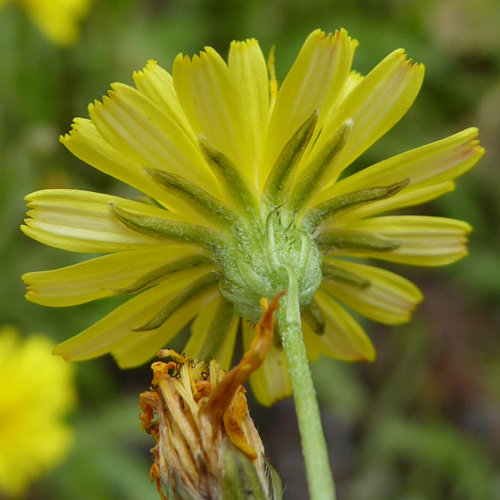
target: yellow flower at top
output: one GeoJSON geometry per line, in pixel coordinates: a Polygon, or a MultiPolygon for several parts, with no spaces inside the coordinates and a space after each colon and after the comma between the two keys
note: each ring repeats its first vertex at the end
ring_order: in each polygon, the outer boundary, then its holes
{"type": "MultiPolygon", "coordinates": [[[[272,56],[267,63],[255,39],[231,43],[227,64],[210,46],[192,58],[180,55],[175,59],[171,75],[152,60],[134,76],[135,87],[115,82],[107,97],[89,106],[90,119],[76,118],[71,131],[60,140],[79,159],[147,194],[149,202],[78,190],[43,190],[28,195],[29,217],[22,231],[44,244],[74,252],[107,254],[66,268],[25,274],[28,300],[48,306],[70,306],[119,294],[135,295],[88,329],[59,345],[54,352],[69,360],[85,360],[111,352],[122,368],[144,364],[191,320],[191,336],[185,350],[188,357],[202,360],[217,359],[223,367],[229,366],[237,332],[241,328],[246,350],[254,335],[254,326],[260,315],[259,300],[288,288],[290,275],[295,275],[305,343],[310,360],[322,354],[347,360],[374,360],[375,351],[368,337],[346,307],[380,323],[394,325],[408,321],[422,297],[416,286],[399,275],[356,260],[366,258],[422,266],[447,265],[465,256],[468,223],[440,217],[393,214],[396,210],[431,200],[454,189],[454,179],[472,167],[482,155],[475,127],[382,161],[351,175],[344,175],[347,167],[400,120],[413,103],[423,81],[424,66],[410,62],[401,48],[391,53],[364,77],[350,70],[357,43],[343,30],[327,35],[318,29],[309,35],[280,87],[276,80],[272,56]]],[[[252,387],[261,403],[268,404],[292,393],[284,354],[279,341],[272,345],[264,365],[251,376],[252,387]]]]}
{"type": "MultiPolygon", "coordinates": [[[[80,32],[79,25],[80,20],[86,15],[90,4],[90,0],[11,0],[20,3],[37,26],[53,43],[64,46],[74,44],[77,40],[80,32]]],[[[9,0],[0,0],[0,7],[9,1],[9,0]]]]}
{"type": "Polygon", "coordinates": [[[72,430],[63,420],[64,416],[73,407],[75,400],[72,366],[49,353],[54,344],[46,337],[36,334],[22,341],[16,329],[9,327],[1,327],[0,333],[0,497],[15,498],[25,493],[33,481],[61,461],[67,452],[72,440],[72,430]]]}

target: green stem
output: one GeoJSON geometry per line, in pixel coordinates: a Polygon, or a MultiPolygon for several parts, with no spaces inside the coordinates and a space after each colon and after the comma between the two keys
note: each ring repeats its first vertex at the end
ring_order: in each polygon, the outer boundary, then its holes
{"type": "Polygon", "coordinates": [[[328,451],[322,427],[319,409],[302,335],[297,279],[295,273],[290,267],[286,266],[289,277],[289,285],[287,294],[282,301],[282,306],[278,312],[278,326],[284,350],[286,354],[293,390],[294,399],[302,447],[308,481],[310,500],[336,500],[334,484],[328,456],[328,451]]]}

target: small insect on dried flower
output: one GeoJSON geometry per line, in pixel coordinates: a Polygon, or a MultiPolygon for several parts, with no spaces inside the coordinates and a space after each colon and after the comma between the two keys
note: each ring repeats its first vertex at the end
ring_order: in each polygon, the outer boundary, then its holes
{"type": "Polygon", "coordinates": [[[152,434],[157,444],[152,450],[155,461],[151,469],[151,479],[155,480],[162,500],[179,499],[201,500],[227,498],[281,499],[281,484],[278,476],[265,460],[263,444],[250,416],[242,383],[262,364],[271,343],[274,327],[273,313],[277,308],[281,292],[268,305],[266,298],[261,301],[264,313],[256,327],[257,333],[249,349],[238,364],[229,372],[223,371],[214,359],[209,364],[189,359],[171,350],[160,351],[159,355],[173,358],[170,362],[154,362],[152,368],[154,373],[151,390],[141,394],[142,422],[143,429],[152,434]]]}

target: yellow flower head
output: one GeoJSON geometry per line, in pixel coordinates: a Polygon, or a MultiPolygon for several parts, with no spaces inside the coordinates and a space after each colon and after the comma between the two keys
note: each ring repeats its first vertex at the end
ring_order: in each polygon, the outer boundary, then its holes
{"type": "MultiPolygon", "coordinates": [[[[338,301],[369,318],[389,325],[407,322],[422,297],[416,286],[398,275],[353,259],[370,258],[423,266],[446,265],[464,257],[470,225],[457,220],[425,216],[380,215],[436,198],[454,189],[454,179],[472,167],[483,154],[474,127],[380,162],[350,176],[342,175],[347,167],[404,116],[420,89],[424,68],[409,61],[401,48],[390,54],[364,77],[350,70],[356,44],[343,29],[329,36],[318,30],[309,35],[280,88],[275,78],[272,57],[268,67],[256,39],[231,43],[227,64],[210,46],[194,57],[177,56],[171,75],[152,60],[134,76],[135,88],[116,82],[107,96],[89,106],[90,119],[75,118],[72,131],[60,140],[78,158],[148,195],[150,203],[78,190],[44,190],[28,195],[30,214],[22,231],[40,242],[70,251],[108,254],[64,269],[25,274],[28,300],[50,306],[69,306],[117,294],[136,295],[97,323],[54,349],[67,360],[83,360],[111,352],[122,368],[142,364],[192,320],[192,334],[185,351],[192,359],[216,359],[225,367],[229,365],[239,324],[247,347],[260,314],[259,298],[272,296],[287,287],[290,270],[297,278],[305,344],[312,360],[320,353],[347,360],[373,360],[375,350],[361,327],[338,301]]],[[[250,379],[259,401],[268,404],[291,393],[284,354],[278,342],[273,345],[263,366],[250,379]]]]}
{"type": "Polygon", "coordinates": [[[171,363],[155,362],[152,366],[154,374],[151,390],[142,394],[140,402],[142,427],[154,437],[156,444],[152,450],[154,461],[151,471],[151,479],[155,480],[162,499],[179,498],[199,499],[216,498],[232,498],[235,491],[240,492],[238,498],[253,498],[274,499],[281,498],[281,481],[265,460],[263,444],[250,416],[243,386],[249,375],[261,365],[272,340],[274,324],[273,313],[277,309],[280,294],[273,299],[268,306],[264,299],[264,314],[256,327],[256,335],[249,349],[238,364],[226,374],[214,359],[209,364],[184,357],[171,350],[159,351],[161,357],[172,357],[171,363]],[[162,481],[167,487],[167,496],[163,494],[162,481]]]}
{"type": "Polygon", "coordinates": [[[63,417],[73,405],[75,398],[72,375],[72,366],[51,355],[49,350],[54,346],[50,340],[40,335],[33,336],[25,340],[20,340],[18,333],[13,327],[2,327],[0,331],[0,385],[1,389],[0,406],[0,496],[15,497],[23,494],[34,480],[61,460],[67,451],[72,439],[71,429],[63,422],[63,417]]]}
{"type": "MultiPolygon", "coordinates": [[[[74,44],[79,36],[79,22],[87,13],[90,4],[90,0],[10,0],[19,2],[24,8],[33,21],[44,34],[55,44],[64,46],[74,44]]],[[[7,0],[0,0],[0,8],[7,0]]]]}

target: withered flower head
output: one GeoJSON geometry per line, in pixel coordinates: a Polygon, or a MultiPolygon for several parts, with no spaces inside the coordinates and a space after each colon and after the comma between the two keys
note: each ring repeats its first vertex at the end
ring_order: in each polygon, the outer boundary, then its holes
{"type": "Polygon", "coordinates": [[[266,298],[261,301],[264,313],[257,325],[255,338],[240,362],[230,371],[225,373],[214,359],[209,364],[184,357],[171,350],[159,351],[159,357],[171,357],[171,362],[154,362],[152,368],[154,373],[151,390],[140,395],[142,429],[152,434],[157,444],[152,450],[154,461],[151,471],[151,479],[155,480],[162,500],[181,499],[200,500],[228,498],[277,499],[282,495],[280,479],[264,458],[264,448],[257,430],[250,416],[243,384],[248,378],[263,362],[272,339],[274,324],[273,315],[283,291],[268,304],[266,298]]]}

